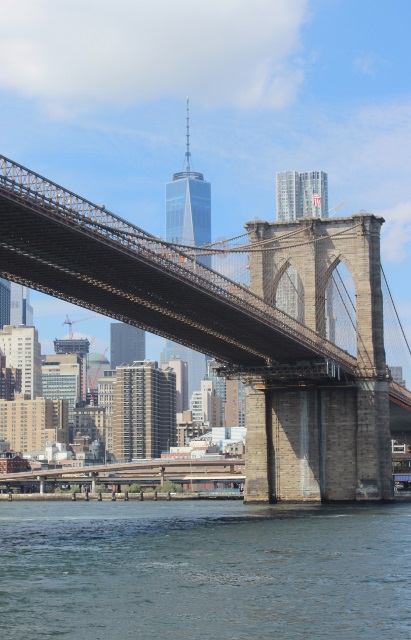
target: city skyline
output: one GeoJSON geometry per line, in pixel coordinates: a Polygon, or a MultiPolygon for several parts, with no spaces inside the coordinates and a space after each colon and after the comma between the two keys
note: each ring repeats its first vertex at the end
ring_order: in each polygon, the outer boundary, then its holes
{"type": "MultiPolygon", "coordinates": [[[[85,55],[65,60],[63,49],[51,34],[59,32],[52,25],[74,20],[62,2],[49,13],[46,28],[43,13],[7,7],[0,30],[4,40],[3,56],[9,61],[0,74],[3,116],[2,153],[129,220],[158,236],[164,235],[164,184],[172,173],[180,153],[185,97],[191,95],[193,124],[196,132],[195,161],[213,185],[213,239],[240,234],[247,219],[275,219],[275,173],[317,167],[329,173],[330,209],[346,201],[336,215],[345,216],[367,210],[386,218],[381,235],[384,268],[408,336],[411,328],[411,301],[404,277],[411,265],[410,238],[411,203],[408,152],[411,139],[409,89],[405,82],[410,45],[405,29],[411,15],[410,3],[399,0],[397,12],[387,11],[387,3],[313,0],[292,3],[260,1],[253,9],[242,1],[234,28],[229,9],[217,13],[217,5],[188,12],[184,1],[174,8],[176,28],[190,37],[190,60],[165,35],[162,43],[151,29],[152,8],[125,3],[144,32],[140,41],[126,24],[121,9],[114,14],[104,2],[98,18],[85,9],[78,27],[79,41],[84,43],[85,55]],[[132,48],[121,65],[127,79],[113,73],[119,67],[97,63],[87,54],[89,25],[97,32],[111,14],[110,34],[145,47],[148,53],[164,46],[165,67],[155,66],[156,55],[145,55],[152,63],[139,63],[143,58],[132,48]],[[14,46],[21,40],[32,65],[20,64],[14,46]],[[203,46],[207,38],[199,37],[200,23],[203,34],[213,38],[214,47],[205,55],[203,46]],[[59,74],[53,73],[54,65],[59,65],[59,74]],[[129,85],[130,74],[137,81],[129,85]],[[106,91],[114,81],[114,91],[106,91]]],[[[44,354],[53,352],[53,339],[66,337],[62,324],[67,312],[74,321],[88,315],[75,306],[33,292],[31,302],[44,354]]],[[[109,320],[97,318],[76,327],[75,335],[94,339],[93,350],[102,353],[109,346],[109,320]]],[[[165,340],[147,335],[147,357],[158,359],[165,340]]]]}

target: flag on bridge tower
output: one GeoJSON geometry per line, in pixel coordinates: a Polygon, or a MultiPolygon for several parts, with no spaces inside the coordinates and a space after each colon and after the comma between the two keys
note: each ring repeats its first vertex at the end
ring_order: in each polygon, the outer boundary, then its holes
{"type": "Polygon", "coordinates": [[[316,207],[320,207],[321,205],[322,200],[321,196],[317,193],[313,192],[313,206],[316,207]]]}

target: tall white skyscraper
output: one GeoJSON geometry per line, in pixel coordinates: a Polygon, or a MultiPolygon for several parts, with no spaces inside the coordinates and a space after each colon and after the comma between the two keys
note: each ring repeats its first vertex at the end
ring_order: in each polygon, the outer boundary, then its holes
{"type": "Polygon", "coordinates": [[[21,369],[22,373],[22,385],[21,389],[23,394],[28,394],[32,400],[42,395],[41,347],[38,338],[38,331],[33,327],[27,327],[23,326],[17,327],[6,325],[0,332],[0,354],[6,356],[6,366],[21,369]]]}
{"type": "Polygon", "coordinates": [[[19,325],[29,326],[33,326],[33,310],[30,304],[30,290],[26,287],[16,283],[11,283],[10,321],[11,326],[21,326],[19,325]]]}
{"type": "Polygon", "coordinates": [[[326,173],[322,171],[313,171],[301,173],[294,171],[276,173],[276,201],[277,221],[282,222],[294,220],[304,217],[328,218],[328,177],[326,173]]]}
{"type": "Polygon", "coordinates": [[[179,414],[188,409],[189,402],[188,393],[188,364],[179,358],[173,358],[167,363],[162,363],[160,367],[164,370],[169,368],[173,370],[176,376],[176,412],[179,414]]]}
{"type": "Polygon", "coordinates": [[[190,408],[192,412],[192,416],[194,421],[200,424],[205,424],[212,428],[222,426],[222,398],[216,395],[214,387],[213,381],[204,379],[201,383],[201,390],[195,391],[193,393],[190,402],[190,408]]]}

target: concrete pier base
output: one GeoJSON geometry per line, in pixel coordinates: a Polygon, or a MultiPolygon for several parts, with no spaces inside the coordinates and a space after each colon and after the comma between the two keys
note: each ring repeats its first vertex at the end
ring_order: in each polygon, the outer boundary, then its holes
{"type": "Polygon", "coordinates": [[[247,389],[247,445],[245,502],[305,501],[337,501],[390,500],[394,498],[391,477],[391,453],[388,416],[389,406],[389,381],[358,380],[351,385],[310,388],[302,390],[295,388],[257,390],[262,384],[249,385],[247,389]]]}

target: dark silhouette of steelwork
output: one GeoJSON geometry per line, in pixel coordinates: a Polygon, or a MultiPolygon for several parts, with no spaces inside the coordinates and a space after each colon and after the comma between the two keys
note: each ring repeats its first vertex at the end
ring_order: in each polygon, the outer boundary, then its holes
{"type": "MultiPolygon", "coordinates": [[[[356,358],[241,285],[202,264],[187,250],[159,239],[110,212],[102,205],[97,205],[0,155],[0,276],[170,339],[214,357],[223,364],[242,368],[289,365],[296,366],[301,362],[325,361],[330,370],[349,379],[355,379],[357,363],[356,358]]],[[[392,384],[392,392],[397,401],[411,406],[411,394],[398,385],[392,384]]]]}

